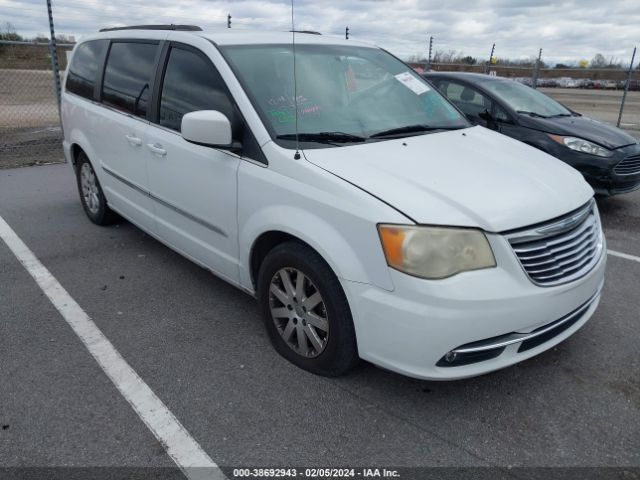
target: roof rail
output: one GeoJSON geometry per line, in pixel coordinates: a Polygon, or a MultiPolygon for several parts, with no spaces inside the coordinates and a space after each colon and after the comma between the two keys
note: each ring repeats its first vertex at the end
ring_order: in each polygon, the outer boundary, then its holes
{"type": "Polygon", "coordinates": [[[202,31],[202,27],[191,25],[159,24],[161,25],[136,25],[119,27],[105,28],[99,30],[99,32],[103,32],[125,30],[165,30],[188,31],[202,31]]]}
{"type": "Polygon", "coordinates": [[[309,34],[318,35],[322,35],[322,33],[316,31],[306,30],[290,30],[290,32],[295,33],[309,34]]]}

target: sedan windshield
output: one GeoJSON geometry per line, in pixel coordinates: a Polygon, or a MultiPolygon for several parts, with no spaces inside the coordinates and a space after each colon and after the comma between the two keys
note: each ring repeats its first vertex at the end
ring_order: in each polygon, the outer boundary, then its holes
{"type": "Polygon", "coordinates": [[[514,81],[509,80],[499,81],[491,80],[484,82],[482,86],[500,100],[517,112],[534,116],[546,117],[561,116],[571,116],[572,112],[562,105],[553,99],[537,90],[514,81]]]}
{"type": "Polygon", "coordinates": [[[321,148],[414,135],[421,135],[444,129],[466,128],[470,125],[457,110],[423,79],[403,63],[384,51],[374,48],[331,45],[296,45],[296,81],[294,86],[292,45],[241,45],[220,47],[275,141],[288,148],[295,147],[296,119],[296,102],[299,139],[305,148],[321,148]]]}

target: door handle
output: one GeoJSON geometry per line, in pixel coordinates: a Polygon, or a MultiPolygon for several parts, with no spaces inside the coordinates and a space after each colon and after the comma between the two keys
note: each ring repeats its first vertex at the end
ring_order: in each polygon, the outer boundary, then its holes
{"type": "Polygon", "coordinates": [[[129,143],[133,146],[141,146],[142,144],[142,140],[134,135],[132,134],[127,134],[125,136],[129,143]]]}
{"type": "Polygon", "coordinates": [[[149,143],[150,144],[147,144],[148,148],[156,155],[161,157],[166,156],[167,152],[160,144],[153,144],[149,143]]]}

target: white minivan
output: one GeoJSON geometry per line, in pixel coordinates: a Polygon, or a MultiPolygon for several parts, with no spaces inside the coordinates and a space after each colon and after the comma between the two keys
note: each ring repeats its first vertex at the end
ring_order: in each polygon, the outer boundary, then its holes
{"type": "Polygon", "coordinates": [[[321,375],[345,374],[361,358],[388,369],[422,379],[457,379],[489,372],[531,357],[558,344],[584,325],[597,307],[604,280],[606,247],[592,190],[577,171],[538,150],[484,128],[471,126],[460,112],[403,62],[376,46],[312,33],[294,33],[229,30],[208,34],[197,27],[169,25],[109,29],[83,39],[74,49],[66,76],[62,102],[65,154],[76,175],[81,201],[90,220],[102,226],[122,216],[173,249],[258,299],[270,338],[279,353],[298,366],[321,375]]]}

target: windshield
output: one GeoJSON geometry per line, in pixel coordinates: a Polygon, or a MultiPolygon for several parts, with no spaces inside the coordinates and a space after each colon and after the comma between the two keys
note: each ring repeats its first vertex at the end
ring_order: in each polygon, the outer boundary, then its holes
{"type": "Polygon", "coordinates": [[[547,117],[554,116],[568,116],[572,115],[571,111],[553,99],[542,93],[532,88],[515,81],[487,81],[483,83],[483,87],[494,95],[497,99],[501,100],[515,111],[547,117]]]}
{"type": "MultiPolygon", "coordinates": [[[[296,44],[296,61],[298,124],[301,144],[306,148],[319,148],[419,134],[439,129],[465,128],[470,125],[457,110],[425,81],[402,62],[380,49],[363,47],[296,44]]],[[[295,113],[292,46],[288,45],[242,45],[221,47],[222,51],[239,79],[273,138],[281,145],[292,149],[295,145],[295,113]]]]}

